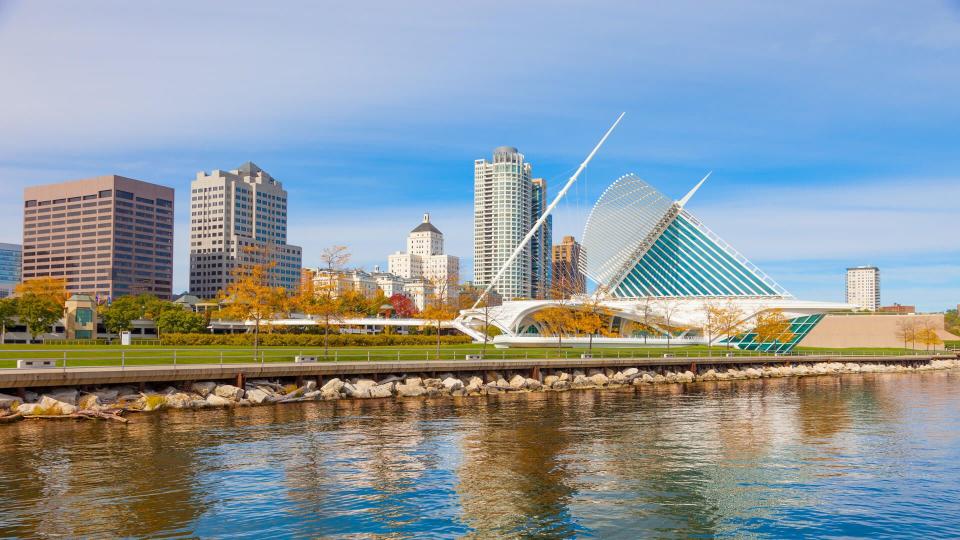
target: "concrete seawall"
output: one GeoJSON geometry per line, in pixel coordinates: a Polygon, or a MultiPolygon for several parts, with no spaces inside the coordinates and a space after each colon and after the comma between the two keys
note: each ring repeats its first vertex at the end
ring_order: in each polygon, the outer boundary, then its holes
{"type": "Polygon", "coordinates": [[[536,379],[541,369],[591,369],[636,367],[654,371],[666,369],[684,368],[694,372],[714,368],[735,368],[741,366],[769,366],[800,365],[833,362],[849,362],[917,366],[936,360],[956,360],[958,353],[892,356],[839,356],[835,355],[809,356],[768,356],[635,358],[479,360],[405,361],[364,362],[290,363],[203,364],[171,365],[17,369],[0,369],[0,388],[77,387],[103,385],[163,383],[201,381],[240,381],[250,378],[271,378],[286,379],[315,378],[321,380],[333,377],[411,373],[427,374],[496,371],[527,371],[536,379]]]}

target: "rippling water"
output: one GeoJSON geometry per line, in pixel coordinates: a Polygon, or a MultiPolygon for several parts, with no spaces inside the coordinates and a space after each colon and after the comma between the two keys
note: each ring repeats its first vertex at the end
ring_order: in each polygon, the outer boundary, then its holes
{"type": "Polygon", "coordinates": [[[27,421],[0,427],[0,536],[29,537],[449,537],[776,537],[955,537],[960,536],[960,371],[765,380],[619,390],[555,393],[435,400],[335,402],[133,416],[130,424],[27,421]]]}

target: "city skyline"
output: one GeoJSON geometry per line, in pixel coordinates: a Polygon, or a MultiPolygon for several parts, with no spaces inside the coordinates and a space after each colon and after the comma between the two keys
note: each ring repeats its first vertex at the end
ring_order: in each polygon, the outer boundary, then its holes
{"type": "Polygon", "coordinates": [[[176,188],[174,292],[188,289],[189,180],[199,171],[253,160],[281,180],[290,192],[289,243],[304,246],[304,266],[314,266],[322,246],[348,243],[358,266],[383,265],[415,217],[429,211],[447,234],[447,252],[462,257],[464,279],[472,273],[472,161],[500,144],[520,147],[549,185],[559,185],[617,111],[628,110],[623,124],[556,215],[553,235],[581,237],[584,218],[603,185],[631,171],[677,198],[708,170],[716,171],[690,208],[797,296],[841,301],[846,267],[873,264],[883,269],[885,302],[915,304],[922,310],[945,310],[960,298],[960,240],[950,231],[960,193],[956,95],[960,80],[950,61],[960,49],[957,4],[931,2],[924,7],[830,5],[828,20],[814,9],[786,6],[779,10],[672,7],[522,6],[515,21],[499,20],[496,7],[476,10],[475,20],[445,6],[433,6],[433,23],[389,25],[389,20],[411,20],[401,9],[387,6],[372,18],[349,6],[325,11],[325,32],[303,32],[321,16],[309,4],[282,16],[251,4],[231,14],[215,13],[218,27],[256,18],[270,44],[202,44],[189,37],[213,23],[214,15],[200,6],[174,3],[144,19],[136,9],[89,5],[6,3],[0,9],[0,44],[30,48],[32,56],[0,59],[6,73],[19,82],[0,91],[11,108],[0,154],[0,207],[8,216],[0,241],[19,244],[22,188],[113,173],[176,188]],[[512,50],[526,50],[521,61],[492,73],[483,85],[463,88],[464,72],[512,50]],[[227,71],[237,73],[244,90],[197,92],[227,71]],[[364,54],[358,44],[383,31],[396,54],[364,54]],[[224,128],[240,109],[258,129],[239,131],[224,128]],[[321,54],[329,40],[357,45],[338,49],[338,58],[321,54]],[[156,23],[171,29],[162,41],[145,30],[156,23]],[[433,49],[436,38],[448,40],[451,54],[433,49]],[[685,45],[693,41],[715,43],[709,51],[685,45]],[[353,20],[350,36],[335,26],[353,20]],[[289,62],[267,62],[280,50],[289,62]],[[475,38],[463,38],[478,26],[485,31],[475,38]],[[535,27],[513,33],[522,20],[535,27]],[[302,63],[319,68],[304,74],[302,63]],[[96,58],[98,70],[85,69],[96,58]]]}

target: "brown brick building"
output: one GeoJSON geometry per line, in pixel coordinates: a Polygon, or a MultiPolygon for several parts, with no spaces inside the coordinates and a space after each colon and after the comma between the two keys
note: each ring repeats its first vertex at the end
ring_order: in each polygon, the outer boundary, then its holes
{"type": "Polygon", "coordinates": [[[60,277],[66,279],[68,293],[85,293],[103,299],[130,294],[150,293],[162,298],[170,298],[172,293],[174,189],[116,175],[109,175],[87,179],[25,188],[24,196],[22,279],[26,281],[38,277],[60,277]]]}
{"type": "Polygon", "coordinates": [[[564,236],[561,243],[552,246],[552,269],[554,288],[565,295],[586,293],[586,277],[583,271],[584,263],[581,245],[571,236],[564,236]]]}

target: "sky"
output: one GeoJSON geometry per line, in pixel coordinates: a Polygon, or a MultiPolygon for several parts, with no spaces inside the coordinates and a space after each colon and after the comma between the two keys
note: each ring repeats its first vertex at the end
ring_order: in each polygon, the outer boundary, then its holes
{"type": "Polygon", "coordinates": [[[517,146],[555,193],[621,111],[626,117],[557,211],[553,237],[580,236],[589,209],[606,186],[625,173],[635,173],[668,195],[679,198],[709,170],[714,173],[687,208],[798,298],[843,301],[845,267],[873,263],[881,268],[882,300],[938,311],[960,304],[960,1],[669,2],[545,1],[426,2],[68,1],[0,2],[0,241],[20,243],[24,186],[115,173],[176,188],[175,291],[185,290],[188,280],[189,183],[199,171],[228,170],[253,160],[289,190],[289,240],[304,247],[304,265],[316,265],[323,246],[348,244],[358,267],[386,266],[387,255],[404,248],[406,235],[427,211],[446,237],[447,252],[462,257],[465,279],[472,268],[472,163],[501,145],[517,146]]]}

